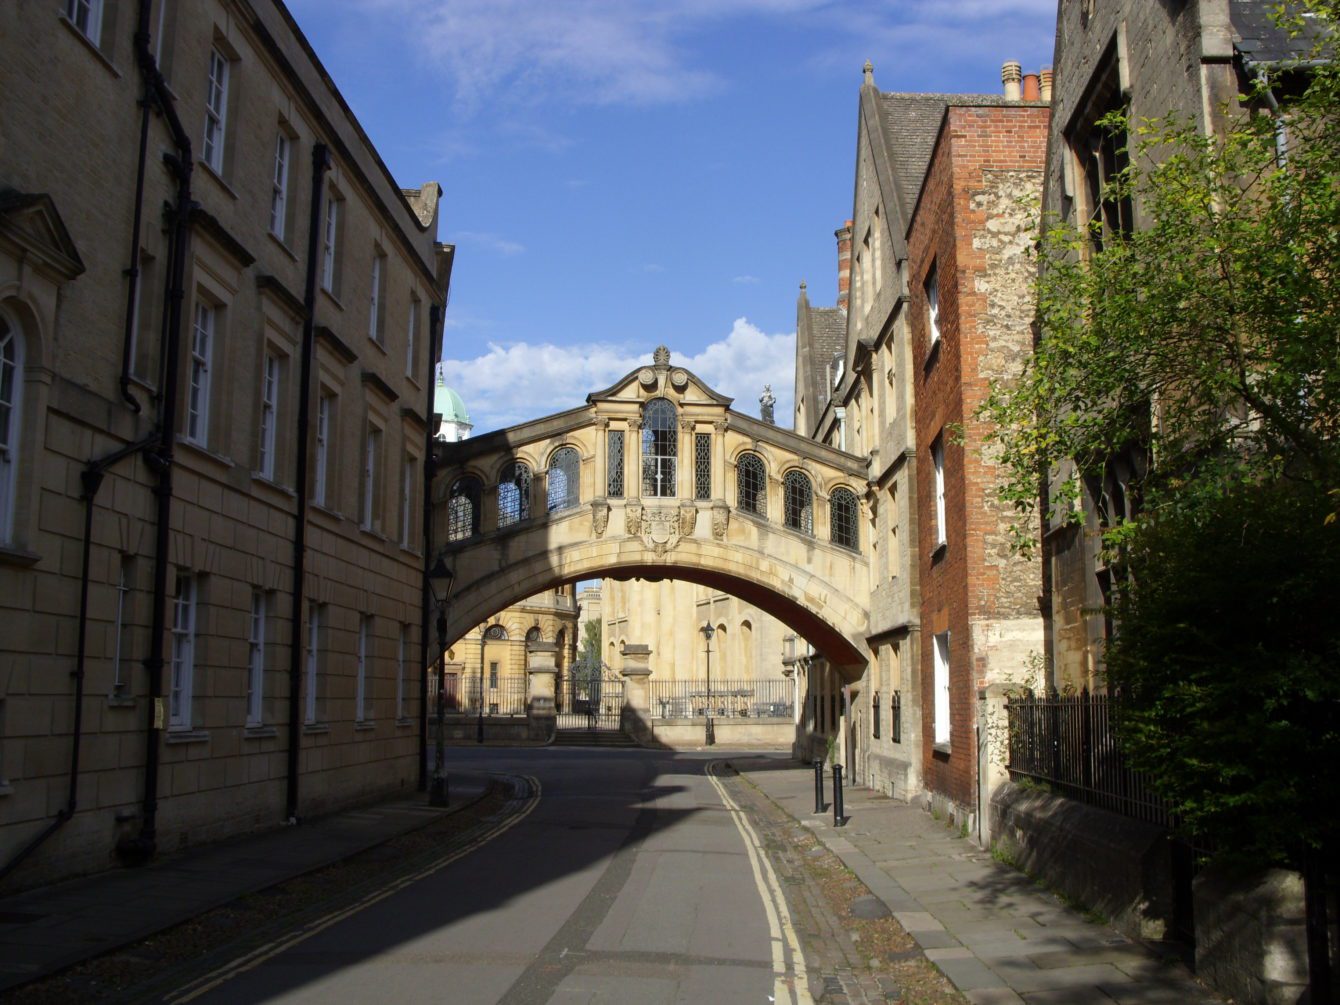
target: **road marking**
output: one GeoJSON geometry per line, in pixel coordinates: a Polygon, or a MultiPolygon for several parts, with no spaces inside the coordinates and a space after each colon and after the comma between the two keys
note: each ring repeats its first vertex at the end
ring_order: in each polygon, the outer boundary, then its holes
{"type": "Polygon", "coordinates": [[[774,974],[774,994],[770,1000],[788,1002],[798,1005],[813,1005],[805,962],[783,892],[758,836],[749,820],[718,779],[717,772],[724,762],[712,761],[707,765],[706,774],[724,803],[744,841],[756,885],[762,895],[770,932],[774,974]],[[788,949],[792,966],[787,968],[786,959],[788,949]]]}
{"type": "Polygon", "coordinates": [[[495,825],[465,846],[454,850],[412,874],[402,877],[356,902],[308,923],[277,942],[253,950],[164,996],[163,1002],[185,1003],[193,1000],[348,918],[438,871],[493,840],[526,818],[537,807],[541,794],[541,784],[535,776],[521,775],[530,787],[531,794],[518,812],[495,825]]]}

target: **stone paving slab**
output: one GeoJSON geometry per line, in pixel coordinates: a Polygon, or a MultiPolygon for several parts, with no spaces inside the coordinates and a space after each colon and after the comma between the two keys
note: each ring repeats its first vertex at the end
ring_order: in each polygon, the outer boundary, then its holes
{"type": "Polygon", "coordinates": [[[830,813],[813,814],[813,769],[781,757],[740,756],[730,760],[742,776],[810,830],[884,902],[930,958],[974,1005],[1089,1005],[1222,1005],[1223,1001],[1200,986],[1180,963],[1168,960],[1110,928],[1090,922],[1014,870],[992,860],[988,854],[917,807],[856,787],[845,790],[846,827],[834,828],[830,813]]]}

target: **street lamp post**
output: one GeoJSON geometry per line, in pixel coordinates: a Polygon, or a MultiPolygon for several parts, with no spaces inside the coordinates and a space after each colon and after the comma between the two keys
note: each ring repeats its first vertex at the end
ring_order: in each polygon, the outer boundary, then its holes
{"type": "Polygon", "coordinates": [[[484,740],[484,678],[485,656],[485,644],[488,627],[487,623],[480,625],[480,659],[479,682],[479,706],[477,724],[477,743],[482,744],[484,740]]]}
{"type": "Polygon", "coordinates": [[[712,695],[710,669],[710,644],[715,631],[709,620],[701,629],[705,637],[706,669],[707,713],[705,727],[705,745],[711,746],[715,744],[714,723],[712,713],[712,695]]]}
{"type": "Polygon", "coordinates": [[[429,793],[429,803],[433,806],[444,807],[448,805],[448,784],[445,771],[445,682],[446,638],[448,625],[447,612],[454,574],[440,555],[429,573],[429,582],[437,608],[436,626],[438,646],[437,686],[434,770],[429,793]]]}

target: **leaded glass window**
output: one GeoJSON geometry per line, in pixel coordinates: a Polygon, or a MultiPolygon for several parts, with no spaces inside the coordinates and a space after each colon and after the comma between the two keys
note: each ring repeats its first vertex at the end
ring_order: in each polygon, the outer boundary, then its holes
{"type": "Polygon", "coordinates": [[[457,479],[451,488],[448,501],[448,522],[447,537],[449,541],[463,540],[479,533],[481,512],[482,484],[478,478],[468,475],[457,479]]]}
{"type": "Polygon", "coordinates": [[[580,503],[579,486],[579,456],[577,450],[571,447],[564,447],[554,453],[548,471],[548,488],[547,507],[548,513],[575,507],[580,503]]]}
{"type": "Polygon", "coordinates": [[[839,488],[834,490],[830,496],[830,536],[832,543],[850,549],[858,549],[858,504],[856,496],[850,489],[839,488]]]}
{"type": "Polygon", "coordinates": [[[696,433],[694,438],[695,464],[695,499],[706,500],[711,498],[711,435],[704,433],[696,433]]]}
{"type": "Polygon", "coordinates": [[[741,455],[737,463],[737,507],[742,510],[766,517],[767,513],[766,496],[766,470],[762,459],[756,454],[748,453],[741,455]]]}
{"type": "Polygon", "coordinates": [[[504,626],[500,624],[494,624],[487,627],[485,634],[485,639],[489,641],[504,641],[508,640],[508,634],[504,626]]]}
{"type": "Polygon", "coordinates": [[[678,431],[677,414],[675,407],[668,399],[656,398],[647,402],[644,411],[642,434],[642,495],[652,497],[672,497],[676,495],[676,471],[678,431]]]}
{"type": "Polygon", "coordinates": [[[613,498],[623,498],[625,492],[624,453],[624,430],[610,430],[607,434],[607,496],[613,498]]]}
{"type": "Polygon", "coordinates": [[[500,528],[531,518],[531,486],[532,478],[530,468],[526,464],[519,462],[510,462],[503,470],[498,483],[498,525],[500,528]]]}
{"type": "Polygon", "coordinates": [[[807,476],[799,471],[790,471],[785,475],[783,483],[784,495],[784,523],[788,528],[809,534],[813,534],[813,512],[811,483],[807,476]]]}
{"type": "Polygon", "coordinates": [[[526,642],[537,642],[541,641],[541,629],[538,627],[531,627],[526,634],[526,642]]]}

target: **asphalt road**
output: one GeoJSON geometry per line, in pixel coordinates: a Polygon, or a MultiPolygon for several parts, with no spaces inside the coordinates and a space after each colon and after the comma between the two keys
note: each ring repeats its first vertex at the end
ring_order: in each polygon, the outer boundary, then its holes
{"type": "Polygon", "coordinates": [[[278,939],[272,951],[252,957],[169,1000],[203,1002],[431,1002],[539,1005],[543,1003],[808,1002],[803,970],[782,896],[752,829],[707,772],[710,755],[628,750],[452,748],[450,763],[534,777],[539,794],[510,828],[456,860],[351,914],[343,913],[302,939],[278,939]]]}

